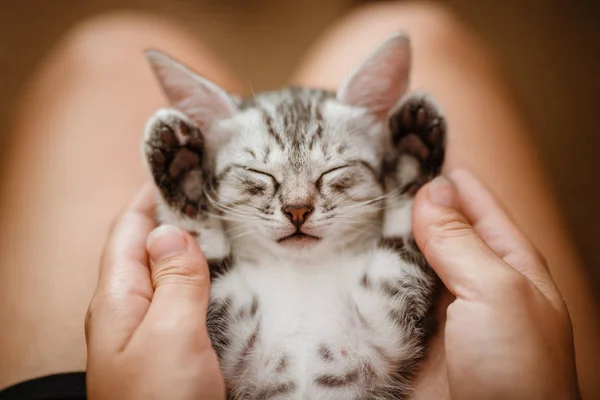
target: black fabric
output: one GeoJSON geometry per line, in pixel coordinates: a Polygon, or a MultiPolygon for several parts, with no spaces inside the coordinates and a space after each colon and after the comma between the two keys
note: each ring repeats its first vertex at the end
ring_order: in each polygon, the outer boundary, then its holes
{"type": "Polygon", "coordinates": [[[73,373],[67,373],[45,376],[20,383],[0,391],[0,400],[86,400],[86,388],[85,384],[86,376],[84,372],[75,372],[73,373]]]}

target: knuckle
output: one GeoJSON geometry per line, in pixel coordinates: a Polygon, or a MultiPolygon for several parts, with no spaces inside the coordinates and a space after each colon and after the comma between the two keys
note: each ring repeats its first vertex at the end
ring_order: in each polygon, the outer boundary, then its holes
{"type": "Polygon", "coordinates": [[[176,283],[187,284],[200,287],[208,286],[209,280],[208,272],[205,266],[199,265],[202,261],[179,257],[168,258],[163,261],[153,269],[152,278],[156,286],[167,283],[176,283]]]}
{"type": "Polygon", "coordinates": [[[443,240],[471,235],[473,231],[471,226],[464,218],[457,214],[451,214],[440,217],[434,227],[433,236],[439,240],[443,240]]]}
{"type": "Polygon", "coordinates": [[[438,253],[447,250],[453,250],[449,247],[455,247],[455,240],[471,236],[473,233],[472,227],[461,215],[454,213],[443,215],[431,224],[427,230],[427,237],[424,245],[422,251],[426,258],[433,253],[438,253]]]}

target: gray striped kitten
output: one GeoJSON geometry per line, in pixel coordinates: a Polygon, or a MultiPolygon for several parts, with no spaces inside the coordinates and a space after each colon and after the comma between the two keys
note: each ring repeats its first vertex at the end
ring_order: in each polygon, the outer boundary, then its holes
{"type": "Polygon", "coordinates": [[[429,97],[421,93],[406,93],[410,67],[410,48],[407,36],[397,35],[387,40],[348,78],[337,93],[305,88],[282,89],[241,100],[157,51],[146,54],[173,108],[157,111],[147,124],[144,145],[145,157],[162,196],[158,202],[158,219],[193,232],[210,263],[212,284],[208,320],[209,335],[220,360],[230,399],[403,399],[409,394],[411,377],[424,355],[428,318],[437,281],[411,236],[411,204],[417,189],[440,172],[444,157],[445,121],[429,97]]]}

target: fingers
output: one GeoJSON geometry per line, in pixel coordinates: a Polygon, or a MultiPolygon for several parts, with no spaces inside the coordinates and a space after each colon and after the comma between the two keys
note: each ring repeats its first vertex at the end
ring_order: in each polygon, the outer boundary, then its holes
{"type": "Polygon", "coordinates": [[[460,199],[452,183],[443,177],[438,177],[418,192],[413,208],[413,233],[418,244],[431,266],[450,291],[458,297],[465,297],[475,288],[485,287],[486,281],[496,274],[509,271],[510,267],[502,261],[474,230],[471,225],[459,210],[460,206],[460,199]]]}
{"type": "Polygon", "coordinates": [[[147,263],[146,240],[148,235],[156,225],[154,218],[155,204],[154,196],[155,190],[152,186],[148,185],[142,188],[131,202],[121,214],[116,221],[112,229],[103,252],[102,261],[102,265],[100,271],[100,278],[110,278],[117,274],[122,261],[133,261],[141,263],[147,263]]]}
{"type": "Polygon", "coordinates": [[[465,216],[472,224],[474,229],[498,256],[532,282],[547,297],[558,295],[556,286],[552,280],[543,257],[519,229],[505,210],[484,185],[468,170],[460,169],[450,172],[450,178],[454,185],[460,199],[461,209],[465,216]]]}
{"type": "Polygon", "coordinates": [[[548,298],[560,302],[560,296],[538,252],[519,230],[497,201],[475,177],[467,171],[459,170],[449,174],[452,182],[443,177],[438,177],[418,193],[414,206],[413,219],[414,235],[431,265],[450,290],[459,297],[461,288],[487,287],[499,278],[511,278],[510,274],[502,274],[510,270],[518,273],[530,282],[548,298]]]}
{"type": "Polygon", "coordinates": [[[194,337],[206,339],[206,344],[210,347],[206,332],[206,315],[209,299],[209,290],[210,280],[208,266],[203,254],[193,237],[183,230],[172,226],[164,225],[154,230],[146,242],[151,265],[151,276],[154,293],[152,302],[144,323],[153,330],[168,333],[177,332],[182,335],[189,333],[194,337]]]}
{"type": "Polygon", "coordinates": [[[153,189],[149,187],[144,187],[117,220],[109,236],[103,252],[98,285],[90,306],[86,322],[86,333],[89,351],[105,352],[109,349],[122,349],[146,314],[152,297],[152,288],[148,266],[146,247],[146,239],[155,226],[153,215],[154,210],[153,189]]]}
{"type": "Polygon", "coordinates": [[[525,275],[533,279],[539,278],[540,274],[547,275],[547,269],[545,264],[537,250],[518,228],[504,209],[483,184],[468,170],[460,169],[451,172],[449,176],[454,185],[460,199],[461,209],[465,216],[472,224],[475,230],[497,255],[504,259],[507,263],[525,275]]]}

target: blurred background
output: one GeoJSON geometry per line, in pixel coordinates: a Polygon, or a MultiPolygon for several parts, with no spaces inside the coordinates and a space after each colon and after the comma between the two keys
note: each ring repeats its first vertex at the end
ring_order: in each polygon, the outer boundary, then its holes
{"type": "MultiPolygon", "coordinates": [[[[592,1],[451,1],[447,3],[481,38],[495,54],[532,129],[532,133],[548,168],[556,190],[596,288],[600,288],[600,167],[600,114],[598,97],[600,92],[600,5],[592,1]]],[[[0,0],[0,122],[5,128],[0,131],[0,144],[10,129],[13,108],[29,76],[61,35],[82,18],[106,11],[120,9],[146,10],[172,17],[204,39],[257,91],[282,85],[304,51],[332,21],[367,1],[351,0],[53,0],[0,0]]]]}

